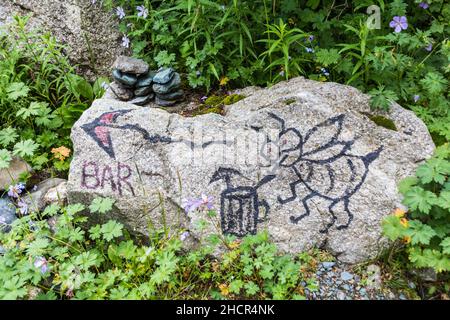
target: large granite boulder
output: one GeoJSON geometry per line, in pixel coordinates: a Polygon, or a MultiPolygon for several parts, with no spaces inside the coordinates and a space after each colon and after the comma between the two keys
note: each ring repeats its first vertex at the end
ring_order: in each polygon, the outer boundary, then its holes
{"type": "Polygon", "coordinates": [[[13,14],[26,15],[31,14],[28,28],[51,32],[59,41],[67,46],[67,54],[73,64],[76,64],[79,72],[91,79],[99,75],[109,76],[111,67],[116,57],[126,50],[121,46],[121,37],[117,25],[117,19],[111,14],[105,12],[101,7],[101,1],[81,0],[0,0],[0,26],[5,23],[11,22],[13,14]]]}
{"type": "Polygon", "coordinates": [[[396,185],[399,180],[413,173],[420,162],[431,156],[434,145],[425,125],[412,113],[395,104],[383,116],[391,120],[391,129],[379,125],[380,121],[372,117],[368,97],[354,88],[334,83],[321,83],[300,78],[277,84],[270,89],[248,90],[249,97],[227,108],[225,116],[210,114],[189,118],[154,108],[144,108],[110,99],[96,100],[73,127],[74,157],[71,166],[68,185],[69,202],[87,202],[97,195],[116,198],[116,209],[112,216],[120,220],[134,232],[146,234],[149,225],[154,227],[182,225],[190,230],[192,237],[201,239],[217,231],[239,237],[265,230],[282,251],[295,253],[316,246],[324,247],[344,262],[355,263],[374,257],[385,244],[381,231],[381,220],[402,203],[396,185]],[[212,202],[218,213],[217,219],[208,220],[202,229],[198,229],[199,221],[207,216],[198,212],[183,213],[183,199],[201,198],[203,193],[205,201],[212,202]]]}

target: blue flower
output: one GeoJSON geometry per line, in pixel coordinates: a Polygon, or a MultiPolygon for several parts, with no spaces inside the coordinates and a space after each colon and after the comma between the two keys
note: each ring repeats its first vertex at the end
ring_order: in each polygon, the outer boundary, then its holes
{"type": "Polygon", "coordinates": [[[10,186],[8,192],[8,196],[12,198],[19,198],[20,194],[22,193],[25,188],[25,186],[23,183],[19,183],[13,186],[10,186]]]}
{"type": "Polygon", "coordinates": [[[140,17],[145,18],[143,19],[147,18],[148,14],[148,11],[146,7],[142,5],[138,6],[135,8],[139,11],[138,12],[137,16],[140,17]]]}
{"type": "Polygon", "coordinates": [[[310,53],[314,53],[314,49],[312,48],[307,47],[305,48],[306,52],[310,53]]]}
{"type": "Polygon", "coordinates": [[[326,76],[329,76],[330,75],[327,69],[323,68],[321,68],[321,72],[326,76]]]}
{"type": "Polygon", "coordinates": [[[125,12],[123,8],[119,6],[119,7],[116,8],[116,14],[121,21],[126,15],[125,12]]]}
{"type": "Polygon", "coordinates": [[[315,37],[313,36],[315,35],[309,35],[308,39],[311,43],[313,41],[315,37]]]}
{"type": "Polygon", "coordinates": [[[126,48],[129,48],[130,44],[130,40],[125,34],[122,38],[122,46],[126,48]]]}
{"type": "Polygon", "coordinates": [[[187,213],[198,210],[198,209],[202,210],[206,209],[210,210],[214,207],[213,206],[214,197],[205,195],[204,194],[200,197],[202,198],[195,199],[189,198],[191,199],[185,199],[183,202],[183,207],[186,213],[187,213]]]}
{"type": "Polygon", "coordinates": [[[429,7],[429,4],[426,2],[421,2],[420,4],[419,2],[419,7],[420,7],[425,10],[429,7]]]}
{"type": "Polygon", "coordinates": [[[41,273],[44,274],[47,272],[48,268],[48,262],[45,257],[37,257],[35,261],[34,262],[34,267],[40,269],[41,273]]]}
{"type": "Polygon", "coordinates": [[[20,210],[21,215],[27,215],[28,213],[28,204],[24,201],[21,199],[18,202],[19,212],[20,210]]]}
{"type": "Polygon", "coordinates": [[[426,51],[431,52],[433,48],[433,46],[431,42],[429,45],[424,48],[426,51]]]}
{"type": "Polygon", "coordinates": [[[420,95],[414,95],[413,98],[414,102],[417,103],[420,98],[420,95]]]}
{"type": "Polygon", "coordinates": [[[180,240],[182,241],[185,241],[189,236],[190,235],[188,231],[183,232],[180,236],[180,240]]]}
{"type": "Polygon", "coordinates": [[[408,27],[407,18],[404,16],[394,16],[392,21],[390,22],[389,26],[395,29],[393,30],[397,33],[401,32],[402,30],[406,30],[408,27]]]}

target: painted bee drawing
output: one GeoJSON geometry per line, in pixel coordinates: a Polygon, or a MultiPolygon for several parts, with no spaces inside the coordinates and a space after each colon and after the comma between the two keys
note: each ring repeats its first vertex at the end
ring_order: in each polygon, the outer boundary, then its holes
{"type": "Polygon", "coordinates": [[[353,215],[349,208],[350,199],[358,191],[365,181],[368,173],[370,164],[379,157],[383,147],[362,156],[354,155],[350,152],[355,140],[345,141],[341,138],[344,115],[340,115],[330,118],[307,131],[304,136],[295,128],[286,126],[285,120],[273,113],[268,114],[280,124],[279,141],[280,145],[279,156],[279,163],[280,169],[287,168],[291,170],[294,177],[293,181],[289,184],[290,194],[284,196],[278,196],[278,203],[285,204],[298,199],[302,204],[304,211],[296,216],[291,216],[290,221],[296,224],[304,218],[310,215],[311,199],[320,198],[329,201],[328,211],[331,216],[330,222],[319,232],[326,233],[336,223],[337,219],[336,211],[345,212],[347,220],[335,227],[339,230],[347,228],[353,219],[353,215]],[[300,184],[307,193],[299,195],[297,189],[300,184]],[[324,134],[327,137],[323,143],[324,134]]]}

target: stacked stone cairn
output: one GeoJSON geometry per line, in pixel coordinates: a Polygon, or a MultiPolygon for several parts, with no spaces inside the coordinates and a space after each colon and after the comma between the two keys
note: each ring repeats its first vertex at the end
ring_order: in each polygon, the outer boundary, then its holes
{"type": "Polygon", "coordinates": [[[157,105],[166,107],[171,106],[184,99],[184,92],[181,88],[181,76],[171,68],[162,68],[157,71],[151,71],[148,64],[141,60],[124,56],[119,56],[114,64],[112,74],[115,81],[110,84],[110,89],[119,100],[126,101],[135,105],[144,106],[151,102],[154,98],[157,105]]]}

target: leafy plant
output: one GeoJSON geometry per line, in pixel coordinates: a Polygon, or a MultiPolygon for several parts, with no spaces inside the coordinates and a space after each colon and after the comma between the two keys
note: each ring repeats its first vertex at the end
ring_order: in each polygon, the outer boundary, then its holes
{"type": "Polygon", "coordinates": [[[437,149],[434,157],[429,160],[418,168],[415,177],[407,178],[400,183],[399,188],[404,197],[403,203],[408,207],[407,215],[401,210],[396,214],[386,218],[383,223],[383,229],[386,236],[393,240],[402,239],[406,244],[410,262],[415,266],[421,268],[432,268],[437,272],[450,272],[450,183],[448,179],[450,172],[450,147],[446,144],[437,149]]]}

